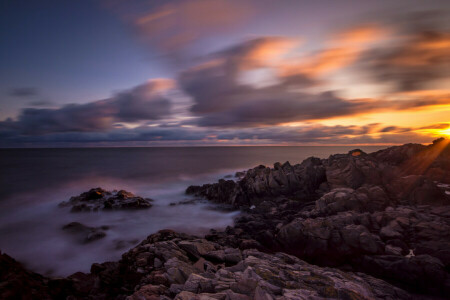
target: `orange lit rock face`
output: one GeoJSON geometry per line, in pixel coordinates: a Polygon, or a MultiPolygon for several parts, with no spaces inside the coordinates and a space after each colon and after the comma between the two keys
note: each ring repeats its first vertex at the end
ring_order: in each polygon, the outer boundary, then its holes
{"type": "Polygon", "coordinates": [[[361,152],[360,151],[356,151],[351,154],[353,156],[360,156],[361,154],[361,152]]]}

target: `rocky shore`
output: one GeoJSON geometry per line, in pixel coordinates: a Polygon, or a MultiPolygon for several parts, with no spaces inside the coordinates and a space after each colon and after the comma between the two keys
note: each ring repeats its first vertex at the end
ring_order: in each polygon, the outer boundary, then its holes
{"type": "MultiPolygon", "coordinates": [[[[90,273],[76,273],[66,278],[48,278],[26,270],[22,265],[4,253],[0,255],[0,299],[264,299],[447,299],[450,292],[450,148],[448,140],[438,139],[428,146],[412,144],[394,147],[368,154],[358,149],[342,154],[331,155],[328,159],[308,158],[300,164],[275,163],[273,168],[261,166],[239,173],[234,180],[221,180],[217,183],[188,187],[186,193],[198,198],[232,206],[243,211],[232,226],[223,231],[212,230],[205,237],[197,237],[166,230],[153,234],[123,255],[120,261],[92,265],[90,273]]],[[[113,203],[146,203],[134,195],[120,196],[119,192],[113,193],[94,189],[62,205],[70,205],[74,211],[105,210],[105,200],[114,199],[113,203]]],[[[103,228],[92,228],[73,223],[64,230],[82,232],[81,238],[101,238],[103,228]]]]}

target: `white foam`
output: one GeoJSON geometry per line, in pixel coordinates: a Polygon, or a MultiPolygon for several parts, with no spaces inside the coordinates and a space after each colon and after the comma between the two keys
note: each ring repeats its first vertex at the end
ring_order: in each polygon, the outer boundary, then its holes
{"type": "Polygon", "coordinates": [[[177,231],[200,235],[206,233],[212,228],[224,228],[233,223],[233,219],[239,212],[230,212],[226,213],[212,210],[209,203],[189,205],[168,206],[172,202],[177,202],[187,198],[184,194],[186,182],[166,184],[163,188],[154,186],[153,189],[145,189],[142,182],[132,185],[128,182],[119,183],[115,180],[101,179],[101,186],[107,189],[125,189],[142,196],[155,199],[153,207],[147,210],[131,211],[121,211],[90,213],[70,213],[68,208],[58,208],[57,204],[96,185],[92,181],[75,183],[57,190],[44,191],[30,195],[24,195],[19,198],[11,198],[1,204],[8,207],[7,211],[1,208],[0,223],[0,246],[1,250],[23,263],[32,270],[41,273],[54,276],[66,276],[78,271],[88,272],[92,263],[119,260],[123,253],[151,234],[161,229],[172,229],[177,231]],[[105,238],[86,244],[81,244],[69,234],[61,229],[64,225],[75,221],[90,226],[99,226],[106,225],[110,227],[105,238]],[[120,249],[116,248],[120,240],[122,245],[120,249]]]}

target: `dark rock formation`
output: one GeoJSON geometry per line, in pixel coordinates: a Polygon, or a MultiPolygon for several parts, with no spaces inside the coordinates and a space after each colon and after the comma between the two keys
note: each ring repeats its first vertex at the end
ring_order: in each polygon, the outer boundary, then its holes
{"type": "Polygon", "coordinates": [[[353,273],[311,265],[295,257],[283,253],[267,254],[254,249],[243,250],[224,246],[199,238],[164,230],[149,237],[137,246],[124,254],[119,262],[113,263],[93,264],[89,274],[76,273],[64,279],[52,280],[26,271],[16,262],[4,254],[1,258],[1,277],[0,294],[3,299],[19,299],[24,296],[28,299],[119,299],[159,299],[305,299],[315,298],[364,299],[414,299],[414,295],[381,280],[361,273],[353,273]]]}
{"type": "Polygon", "coordinates": [[[104,210],[129,209],[146,209],[151,207],[153,199],[142,198],[124,190],[114,191],[113,192],[107,191],[101,188],[93,188],[87,192],[83,193],[78,196],[71,197],[69,201],[60,203],[60,207],[72,207],[71,212],[86,212],[104,210]]]}
{"type": "Polygon", "coordinates": [[[201,186],[190,186],[186,191],[187,194],[204,197],[215,202],[231,204],[236,207],[249,207],[260,203],[266,199],[272,199],[279,196],[288,196],[300,199],[314,199],[317,195],[317,191],[322,183],[326,180],[324,167],[321,160],[317,158],[309,158],[300,164],[293,166],[288,162],[282,164],[276,162],[273,169],[261,165],[255,168],[248,170],[243,178],[237,182],[230,180],[220,180],[215,184],[208,184],[201,186]]]}
{"type": "Polygon", "coordinates": [[[35,300],[46,299],[64,299],[69,294],[73,294],[72,284],[71,280],[63,278],[58,278],[50,279],[36,273],[28,271],[18,262],[6,254],[0,252],[0,299],[8,300],[25,299],[35,300]]]}
{"type": "Polygon", "coordinates": [[[82,243],[88,243],[102,238],[106,236],[106,232],[105,231],[109,229],[108,226],[94,227],[90,227],[82,224],[78,222],[72,222],[62,227],[63,230],[73,235],[82,243]]]}
{"type": "Polygon", "coordinates": [[[223,245],[231,245],[242,249],[255,248],[266,252],[282,251],[322,266],[332,266],[371,274],[413,291],[444,295],[450,292],[449,258],[450,234],[450,185],[444,183],[450,180],[449,167],[450,157],[449,140],[438,140],[428,146],[410,144],[390,148],[369,154],[357,149],[345,154],[337,154],[323,160],[311,158],[298,165],[276,164],[272,170],[261,166],[247,171],[239,182],[222,182],[189,188],[188,193],[205,197],[213,201],[231,203],[244,209],[245,214],[236,219],[234,228],[229,228],[224,232],[213,231],[205,238],[223,245]],[[436,174],[440,174],[440,182],[436,181],[436,174]]]}

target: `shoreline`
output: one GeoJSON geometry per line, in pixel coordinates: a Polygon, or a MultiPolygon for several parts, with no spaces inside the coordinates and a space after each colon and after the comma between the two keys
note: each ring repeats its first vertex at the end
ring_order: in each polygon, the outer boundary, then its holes
{"type": "Polygon", "coordinates": [[[429,146],[410,144],[388,148],[369,154],[357,150],[323,159],[309,158],[297,165],[275,163],[273,168],[261,166],[246,171],[237,182],[221,179],[218,183],[188,187],[187,193],[216,203],[231,205],[242,212],[231,226],[222,231],[212,230],[202,238],[181,234],[166,230],[153,234],[123,255],[120,261],[92,265],[90,274],[76,273],[66,278],[50,279],[25,270],[5,254],[1,254],[1,264],[6,267],[0,276],[5,283],[0,293],[5,299],[20,292],[31,297],[83,299],[90,296],[99,299],[217,299],[297,299],[312,297],[375,299],[385,296],[392,299],[414,299],[419,292],[424,297],[443,297],[450,292],[449,266],[450,260],[448,229],[450,225],[450,202],[446,184],[450,184],[450,147],[447,140],[439,140],[429,146]]]}

